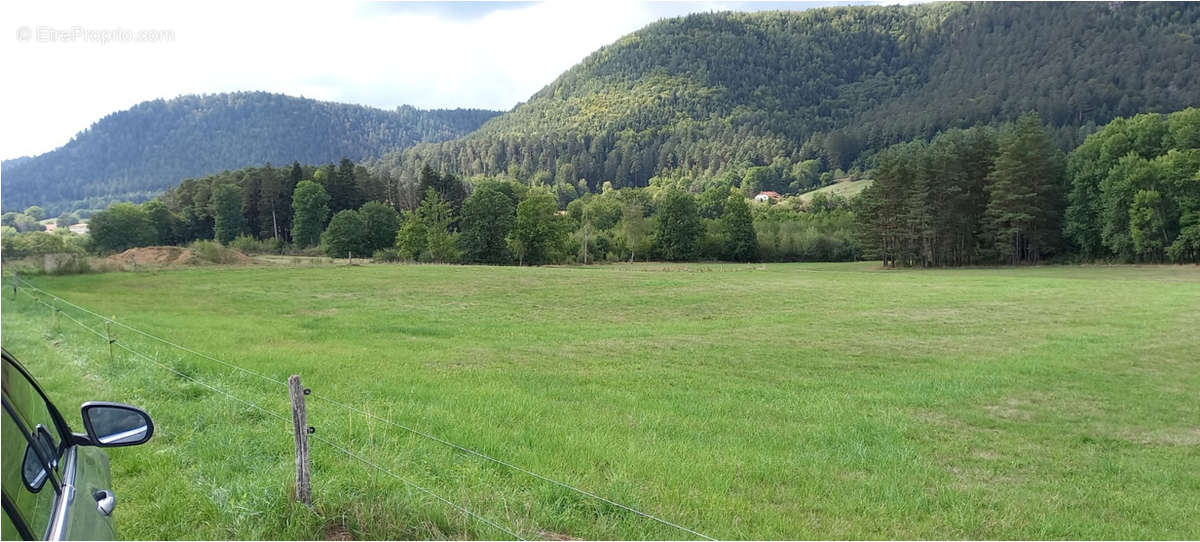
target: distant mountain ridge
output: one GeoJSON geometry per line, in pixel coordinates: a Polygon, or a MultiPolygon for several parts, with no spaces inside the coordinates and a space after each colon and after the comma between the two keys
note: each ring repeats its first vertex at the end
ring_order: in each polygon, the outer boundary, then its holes
{"type": "Polygon", "coordinates": [[[890,145],[955,127],[1009,122],[1025,111],[1038,110],[1065,151],[1082,142],[1083,136],[1115,117],[1150,111],[1169,112],[1200,103],[1200,5],[1148,3],[939,3],[913,6],[821,8],[797,12],[715,13],[695,14],[654,23],[596,51],[519,106],[461,139],[419,145],[388,155],[373,167],[396,178],[414,178],[423,165],[464,175],[511,175],[565,186],[584,178],[593,191],[608,180],[616,187],[645,185],[654,176],[682,177],[698,181],[773,165],[784,189],[800,190],[813,181],[813,159],[823,171],[869,166],[873,154],[890,145]]]}
{"type": "Polygon", "coordinates": [[[469,133],[500,112],[473,109],[421,110],[406,105],[390,111],[363,106],[314,100],[264,92],[236,92],[152,100],[104,117],[60,148],[37,156],[2,161],[4,211],[39,204],[52,214],[76,208],[102,208],[114,200],[146,200],[182,180],[252,165],[301,163],[316,164],[339,161],[343,156],[358,162],[420,143],[450,139],[469,133]]]}

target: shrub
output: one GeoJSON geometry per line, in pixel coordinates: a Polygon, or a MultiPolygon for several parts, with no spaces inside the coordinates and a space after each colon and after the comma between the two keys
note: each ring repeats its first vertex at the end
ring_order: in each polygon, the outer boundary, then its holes
{"type": "Polygon", "coordinates": [[[407,261],[412,261],[399,250],[395,248],[376,250],[372,256],[372,261],[377,262],[382,262],[393,263],[407,261]]]}
{"type": "Polygon", "coordinates": [[[70,241],[64,236],[38,231],[23,233],[16,233],[11,228],[7,228],[5,232],[0,238],[4,260],[36,255],[64,253],[71,254],[80,254],[84,252],[78,244],[70,241]]]}
{"type": "Polygon", "coordinates": [[[247,254],[277,254],[281,253],[281,245],[277,239],[272,238],[270,239],[260,240],[248,235],[240,235],[231,241],[228,246],[241,252],[247,254]]]}
{"type": "Polygon", "coordinates": [[[219,243],[209,240],[201,240],[193,242],[188,248],[193,252],[193,256],[199,261],[218,264],[225,264],[236,263],[241,260],[241,254],[236,250],[223,246],[219,243]]]}

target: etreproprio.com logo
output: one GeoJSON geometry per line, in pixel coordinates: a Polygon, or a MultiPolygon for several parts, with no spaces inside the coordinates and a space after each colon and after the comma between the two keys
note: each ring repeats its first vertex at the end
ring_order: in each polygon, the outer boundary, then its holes
{"type": "Polygon", "coordinates": [[[86,43],[95,44],[124,43],[159,43],[175,41],[175,31],[170,29],[128,29],[119,27],[113,28],[95,28],[80,26],[74,26],[67,28],[61,28],[43,25],[32,26],[19,26],[16,31],[16,37],[19,42],[54,43],[86,43]]]}

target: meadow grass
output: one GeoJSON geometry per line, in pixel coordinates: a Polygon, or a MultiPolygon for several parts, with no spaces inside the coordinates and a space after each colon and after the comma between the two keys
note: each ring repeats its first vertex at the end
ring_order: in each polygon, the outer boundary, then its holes
{"type": "MultiPolygon", "coordinates": [[[[650,264],[557,268],[390,265],[222,268],[37,278],[37,286],[135,327],[280,380],[297,373],[313,391],[720,538],[807,538],[1195,539],[1200,533],[1200,268],[1104,266],[888,271],[862,264],[650,264]]],[[[505,538],[501,533],[320,443],[313,443],[314,508],[290,502],[293,466],[290,422],[284,423],[117,349],[112,359],[103,341],[6,288],[3,294],[3,341],[77,421],[74,405],[86,400],[117,400],[147,407],[159,427],[151,444],[111,451],[121,538],[505,538]]],[[[319,434],[528,538],[693,538],[681,532],[310,397],[309,418],[319,434]]],[[[114,327],[119,342],[281,415],[287,416],[287,389],[114,327]]],[[[103,322],[68,308],[63,313],[103,330],[103,322]]]]}

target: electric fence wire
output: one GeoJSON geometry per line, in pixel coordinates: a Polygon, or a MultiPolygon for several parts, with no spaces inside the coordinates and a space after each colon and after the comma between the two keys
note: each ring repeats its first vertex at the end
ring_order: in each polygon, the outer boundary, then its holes
{"type": "Polygon", "coordinates": [[[292,423],[289,419],[268,409],[241,398],[231,393],[209,384],[178,370],[170,365],[161,362],[153,357],[136,350],[110,337],[106,334],[86,324],[67,313],[34,297],[30,294],[34,301],[58,312],[60,316],[64,317],[83,329],[106,341],[114,346],[153,363],[181,377],[243,404],[284,422],[292,423]]]}
{"type": "MultiPolygon", "coordinates": [[[[313,392],[312,397],[356,413],[399,428],[416,435],[519,472],[629,512],[639,516],[696,536],[714,542],[715,538],[654,515],[604,497],[496,458],[489,455],[365,411],[313,392]]],[[[94,316],[110,321],[124,328],[196,355],[285,386],[287,384],[280,381],[205,354],[194,351],[162,338],[108,318],[33,286],[28,287],[94,316]]]]}
{"type": "Polygon", "coordinates": [[[706,540],[713,541],[715,539],[699,532],[620,503],[559,481],[477,451],[392,421],[314,393],[313,397],[355,412],[378,421],[389,424],[425,438],[520,472],[543,481],[550,483],[588,497],[608,504],[670,527],[692,534],[706,540]]]}
{"type": "MultiPolygon", "coordinates": [[[[517,539],[524,541],[525,539],[508,529],[492,521],[417,484],[366,459],[344,447],[317,435],[311,435],[307,438],[319,441],[350,457],[398,480],[412,488],[432,497],[465,514],[517,539]]],[[[224,391],[157,361],[149,356],[134,350],[118,342],[113,342],[114,346],[120,347],[134,355],[156,364],[186,379],[260,411],[285,423],[293,422],[280,415],[251,402],[224,391]]]]}
{"type": "MultiPolygon", "coordinates": [[[[290,424],[292,420],[254,403],[184,373],[165,363],[110,338],[105,334],[30,294],[27,294],[36,302],[54,310],[83,329],[134,355],[161,367],[185,379],[242,404],[246,405],[282,422],[290,424]]],[[[398,480],[406,485],[439,501],[485,524],[518,540],[527,540],[514,532],[458,504],[375,463],[332,441],[316,435],[310,435],[309,438],[316,440],[351,458],[398,480]]]]}
{"type": "MultiPolygon", "coordinates": [[[[273,383],[285,387],[287,383],[252,370],[241,367],[214,357],[191,349],[161,337],[152,334],[95,312],[31,285],[25,287],[39,292],[86,313],[133,332],[158,341],[193,355],[219,363],[228,367],[273,383]]],[[[24,281],[28,284],[28,280],[24,281]]]]}
{"type": "Polygon", "coordinates": [[[390,471],[351,451],[331,441],[314,434],[308,437],[323,443],[360,462],[394,478],[413,488],[434,498],[488,525],[521,541],[527,540],[512,531],[483,517],[478,515],[463,507],[390,471]]]}

